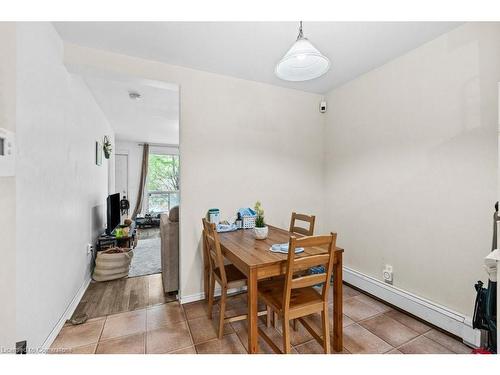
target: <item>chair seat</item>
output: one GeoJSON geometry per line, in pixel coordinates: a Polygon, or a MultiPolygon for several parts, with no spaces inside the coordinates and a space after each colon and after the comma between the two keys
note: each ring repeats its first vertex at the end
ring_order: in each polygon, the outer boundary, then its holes
{"type": "MultiPolygon", "coordinates": [[[[323,302],[321,295],[317,290],[312,287],[304,287],[306,288],[291,289],[290,308],[291,315],[295,315],[294,312],[299,312],[303,310],[321,310],[323,302]]],[[[264,281],[258,284],[259,297],[274,310],[279,313],[283,311],[283,295],[285,288],[285,280],[282,276],[278,278],[264,281]]]]}
{"type": "MultiPolygon", "coordinates": [[[[226,275],[227,283],[231,283],[239,281],[246,281],[247,277],[232,264],[227,264],[229,265],[224,265],[226,275]]],[[[221,279],[220,271],[217,267],[214,271],[215,274],[218,279],[221,279]]]]}

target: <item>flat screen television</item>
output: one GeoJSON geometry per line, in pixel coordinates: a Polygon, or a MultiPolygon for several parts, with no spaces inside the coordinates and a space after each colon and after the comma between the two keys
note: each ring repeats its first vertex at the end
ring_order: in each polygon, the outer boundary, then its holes
{"type": "Polygon", "coordinates": [[[107,223],[106,234],[111,235],[114,229],[119,225],[121,221],[120,200],[120,195],[121,194],[118,193],[107,196],[107,223]]]}

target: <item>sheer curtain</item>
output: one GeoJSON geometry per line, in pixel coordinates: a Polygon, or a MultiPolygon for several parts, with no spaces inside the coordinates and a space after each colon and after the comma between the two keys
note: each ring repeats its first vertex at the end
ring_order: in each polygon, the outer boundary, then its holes
{"type": "Polygon", "coordinates": [[[137,196],[136,205],[133,212],[132,216],[132,220],[134,220],[140,212],[141,212],[144,198],[144,194],[146,186],[149,158],[149,144],[143,144],[143,154],[142,161],[141,174],[139,184],[139,188],[137,196]]]}

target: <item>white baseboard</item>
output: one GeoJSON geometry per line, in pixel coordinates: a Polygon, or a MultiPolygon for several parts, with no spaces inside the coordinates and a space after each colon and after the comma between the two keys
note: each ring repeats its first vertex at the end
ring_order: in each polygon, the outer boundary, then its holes
{"type": "Polygon", "coordinates": [[[77,292],[59,320],[47,338],[42,345],[42,351],[48,350],[56,338],[62,328],[68,319],[72,316],[85,292],[91,281],[90,275],[89,274],[77,292]]]}
{"type": "Polygon", "coordinates": [[[180,297],[179,300],[180,304],[184,304],[198,301],[203,300],[205,297],[205,293],[203,292],[199,292],[201,293],[198,293],[190,295],[180,297]]]}
{"type": "Polygon", "coordinates": [[[444,330],[462,338],[465,343],[474,347],[479,347],[481,343],[481,331],[472,328],[472,319],[465,315],[401,289],[385,283],[372,277],[363,274],[347,267],[343,267],[343,280],[348,283],[391,304],[444,330]]]}
{"type": "MultiPolygon", "coordinates": [[[[181,304],[185,304],[187,303],[199,301],[205,299],[205,293],[203,292],[185,296],[181,296],[179,300],[181,304]]],[[[228,294],[230,294],[244,291],[246,290],[246,286],[242,286],[244,287],[237,288],[233,288],[228,290],[228,294]]],[[[214,292],[215,296],[220,296],[221,292],[221,288],[215,288],[214,292]]]]}

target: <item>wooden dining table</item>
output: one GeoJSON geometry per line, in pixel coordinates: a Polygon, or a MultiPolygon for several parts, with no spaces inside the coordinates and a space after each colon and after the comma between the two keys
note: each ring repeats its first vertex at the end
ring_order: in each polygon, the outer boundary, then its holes
{"type": "MultiPolygon", "coordinates": [[[[273,244],[288,243],[290,236],[302,236],[273,226],[269,226],[269,233],[267,238],[263,240],[256,240],[252,229],[243,229],[231,232],[219,233],[219,237],[223,256],[234,264],[247,278],[248,308],[248,354],[258,353],[258,282],[269,277],[284,275],[286,271],[287,254],[283,254],[271,252],[270,248],[273,244]]],[[[333,296],[333,350],[339,352],[343,350],[342,317],[342,261],[343,249],[337,247],[334,251],[334,261],[333,272],[334,278],[332,290],[333,296]]],[[[205,296],[208,296],[209,278],[209,269],[208,260],[204,259],[204,280],[205,296]]],[[[316,254],[327,251],[322,248],[306,248],[303,254],[316,254]]]]}

